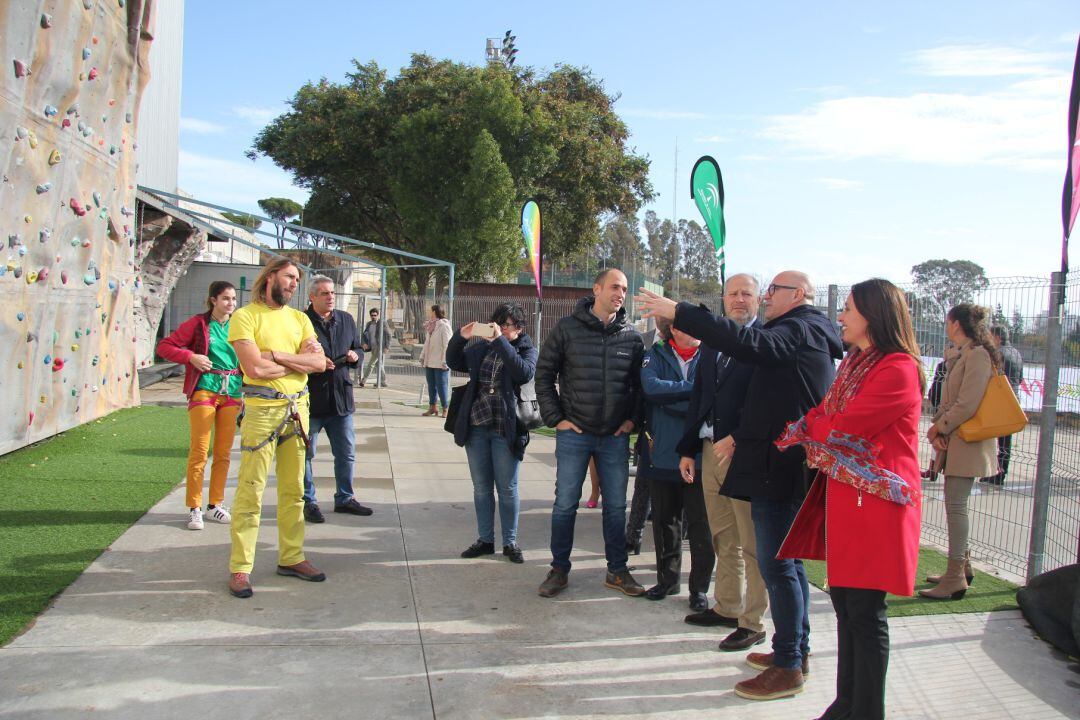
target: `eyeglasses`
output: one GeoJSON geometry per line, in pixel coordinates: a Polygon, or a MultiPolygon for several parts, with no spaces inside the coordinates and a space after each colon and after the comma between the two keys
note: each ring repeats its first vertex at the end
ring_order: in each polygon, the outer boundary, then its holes
{"type": "Polygon", "coordinates": [[[769,285],[766,289],[766,295],[772,295],[779,289],[800,290],[798,289],[803,289],[795,286],[784,285],[774,283],[769,285]]]}

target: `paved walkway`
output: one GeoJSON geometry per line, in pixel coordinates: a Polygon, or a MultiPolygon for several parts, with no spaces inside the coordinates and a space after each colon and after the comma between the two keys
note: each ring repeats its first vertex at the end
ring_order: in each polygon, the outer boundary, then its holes
{"type": "MultiPolygon", "coordinates": [[[[165,498],[105,552],[26,633],[0,651],[0,718],[350,718],[518,718],[557,717],[813,718],[830,702],[835,676],[833,617],[827,595],[813,590],[812,674],[802,696],[769,703],[752,703],[734,697],[732,685],[754,673],[742,663],[743,653],[725,654],[715,650],[721,634],[685,626],[686,595],[657,603],[627,598],[603,587],[603,554],[599,509],[579,514],[571,587],[553,601],[537,597],[536,588],[546,571],[555,441],[535,436],[522,469],[521,541],[527,564],[515,566],[499,556],[466,562],[457,555],[476,535],[465,455],[435,421],[400,403],[416,395],[366,389],[358,397],[358,484],[361,500],[377,510],[369,519],[327,513],[327,523],[307,528],[307,555],[330,576],[320,585],[275,575],[274,492],[268,491],[251,600],[235,600],[225,592],[228,527],[209,523],[203,532],[186,531],[180,487],[165,498]]],[[[1046,644],[1034,638],[1017,612],[896,619],[893,623],[888,705],[891,718],[1080,718],[1080,674],[1046,644]]],[[[331,463],[317,461],[320,496],[331,506],[331,463]]],[[[175,381],[145,391],[145,400],[176,400],[178,391],[175,381]]],[[[639,580],[652,580],[651,557],[637,558],[639,580]]]]}

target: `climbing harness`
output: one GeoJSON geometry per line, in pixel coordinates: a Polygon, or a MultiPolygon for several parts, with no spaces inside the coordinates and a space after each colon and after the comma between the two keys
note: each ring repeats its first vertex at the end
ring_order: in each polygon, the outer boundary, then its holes
{"type": "Polygon", "coordinates": [[[246,446],[241,444],[241,451],[257,451],[275,440],[279,444],[296,435],[300,437],[306,449],[310,447],[310,442],[302,424],[302,420],[296,402],[308,393],[306,386],[301,392],[294,394],[285,394],[264,386],[243,385],[242,390],[246,398],[255,398],[271,400],[284,400],[288,402],[285,414],[282,420],[266,439],[254,446],[246,446]],[[286,426],[292,424],[292,429],[285,433],[286,426]]]}
{"type": "Polygon", "coordinates": [[[221,376],[221,387],[217,392],[215,397],[201,400],[189,400],[188,409],[199,406],[218,407],[223,408],[243,405],[242,398],[234,398],[227,394],[229,377],[243,375],[240,369],[225,370],[211,369],[202,373],[221,376]],[[222,396],[226,397],[225,401],[218,405],[218,399],[222,396]]]}

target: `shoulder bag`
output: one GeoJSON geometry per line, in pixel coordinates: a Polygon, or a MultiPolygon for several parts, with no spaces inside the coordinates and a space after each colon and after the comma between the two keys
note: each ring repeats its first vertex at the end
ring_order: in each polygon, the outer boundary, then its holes
{"type": "Polygon", "coordinates": [[[1028,421],[1005,374],[995,374],[990,380],[980,404],[975,414],[957,428],[957,434],[964,442],[973,442],[1015,434],[1023,429],[1028,421]]]}

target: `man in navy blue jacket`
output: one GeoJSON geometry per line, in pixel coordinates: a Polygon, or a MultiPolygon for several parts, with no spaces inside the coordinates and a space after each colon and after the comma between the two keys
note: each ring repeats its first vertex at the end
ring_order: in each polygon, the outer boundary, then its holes
{"type": "Polygon", "coordinates": [[[309,374],[310,411],[309,446],[307,452],[304,485],[304,517],[307,522],[321,523],[325,520],[316,500],[312,466],[318,434],[325,429],[331,446],[336,484],[334,512],[365,516],[372,514],[372,510],[355,500],[353,485],[355,457],[355,435],[353,423],[354,401],[350,368],[355,367],[359,359],[357,352],[361,345],[355,321],[349,313],[334,309],[336,299],[333,280],[325,276],[317,275],[311,279],[309,293],[310,305],[306,310],[328,361],[325,372],[309,374]]]}
{"type": "MultiPolygon", "coordinates": [[[[718,646],[723,651],[742,650],[764,642],[765,634],[762,620],[768,604],[767,592],[757,564],[756,544],[750,502],[721,494],[730,464],[732,437],[737,431],[754,366],[704,344],[682,437],[677,449],[681,456],[680,469],[684,480],[701,482],[716,558],[715,607],[685,616],[686,623],[704,626],[725,626],[735,628],[718,646]]],[[[760,299],[759,283],[752,275],[736,274],[727,279],[723,301],[725,316],[742,326],[752,325],[756,320],[760,299]]]]}
{"type": "Polygon", "coordinates": [[[765,292],[765,324],[742,326],[732,320],[714,316],[705,309],[685,303],[675,303],[644,290],[636,299],[647,316],[673,317],[674,326],[722,352],[754,366],[737,432],[733,435],[731,463],[722,491],[727,496],[750,498],[759,566],[767,588],[774,626],[773,653],[749,653],[746,663],[762,672],[757,677],[735,684],[735,694],[751,700],[772,700],[801,693],[809,655],[809,587],[801,560],[780,560],[775,557],[807,492],[809,475],[802,450],[781,451],[773,445],[788,423],[798,419],[821,401],[835,377],[835,361],[842,357],[843,347],[835,326],[813,303],[814,288],[805,272],[783,271],[774,278],[765,292]]]}

